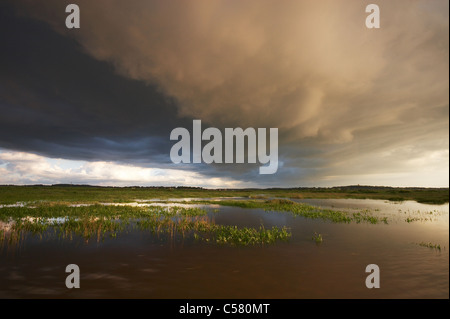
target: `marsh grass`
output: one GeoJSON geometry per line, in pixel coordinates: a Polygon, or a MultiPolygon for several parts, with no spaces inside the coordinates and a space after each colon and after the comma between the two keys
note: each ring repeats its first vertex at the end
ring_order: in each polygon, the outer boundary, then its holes
{"type": "Polygon", "coordinates": [[[313,240],[318,244],[322,243],[323,242],[323,238],[322,235],[315,232],[313,236],[312,235],[312,240],[313,240]]]}
{"type": "Polygon", "coordinates": [[[172,239],[191,236],[198,240],[220,244],[243,245],[268,244],[274,243],[279,240],[288,240],[292,234],[285,227],[266,229],[262,226],[258,229],[244,227],[216,225],[205,209],[180,207],[176,206],[166,207],[157,206],[143,207],[91,205],[76,207],[64,205],[48,205],[44,204],[31,207],[5,207],[0,210],[0,219],[4,225],[0,233],[0,242],[14,242],[28,234],[34,236],[55,235],[60,238],[71,239],[75,236],[79,236],[87,242],[94,237],[100,242],[107,237],[114,238],[128,230],[138,229],[150,232],[158,236],[167,236],[172,239]]]}
{"type": "Polygon", "coordinates": [[[441,251],[441,247],[440,244],[437,244],[429,242],[421,242],[416,244],[420,245],[418,246],[426,247],[440,251],[441,251]]]}
{"type": "Polygon", "coordinates": [[[369,211],[364,211],[356,213],[349,213],[341,211],[326,209],[301,203],[297,203],[287,199],[270,199],[268,200],[222,200],[218,202],[216,201],[194,201],[194,203],[218,203],[224,206],[232,206],[244,208],[259,208],[271,212],[288,212],[296,216],[313,219],[320,219],[337,223],[349,223],[354,222],[358,223],[365,222],[373,224],[376,224],[381,222],[387,224],[388,222],[387,217],[381,218],[371,215],[369,211]]]}
{"type": "Polygon", "coordinates": [[[244,245],[267,244],[271,244],[277,241],[287,241],[291,236],[291,234],[286,227],[279,228],[275,226],[270,229],[266,229],[262,226],[258,229],[246,227],[242,228],[238,228],[237,226],[231,226],[213,225],[213,231],[216,242],[221,244],[244,245]]]}
{"type": "Polygon", "coordinates": [[[169,218],[148,218],[138,221],[138,225],[140,229],[146,229],[157,235],[164,234],[169,234],[172,238],[176,233],[184,237],[192,235],[196,240],[201,241],[221,244],[242,245],[271,244],[277,241],[286,241],[292,236],[286,227],[266,229],[261,225],[259,229],[248,227],[239,228],[238,226],[228,225],[218,225],[213,222],[206,216],[195,216],[188,218],[179,218],[175,219],[169,218]]]}
{"type": "MultiPolygon", "coordinates": [[[[421,212],[423,211],[415,211],[411,213],[410,211],[403,211],[404,215],[408,213],[408,217],[404,220],[408,223],[419,221],[421,222],[432,221],[436,220],[437,218],[440,214],[439,212],[435,210],[436,211],[421,212]]],[[[400,212],[402,212],[401,209],[400,212]]]]}

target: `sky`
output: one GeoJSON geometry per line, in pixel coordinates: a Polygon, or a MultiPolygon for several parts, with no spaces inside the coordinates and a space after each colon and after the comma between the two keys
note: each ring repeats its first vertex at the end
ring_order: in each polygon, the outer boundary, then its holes
{"type": "Polygon", "coordinates": [[[164,1],[76,0],[67,3],[57,0],[4,0],[0,5],[0,184],[52,184],[65,183],[120,186],[191,186],[216,188],[369,185],[427,187],[449,187],[449,4],[447,0],[329,0],[319,1],[231,0],[164,1]],[[278,171],[274,174],[259,174],[259,164],[173,163],[169,153],[175,142],[170,140],[170,132],[179,126],[192,131],[193,119],[201,120],[203,128],[278,128],[278,171]],[[80,29],[67,29],[65,6],[74,2],[80,7],[80,29]],[[380,9],[380,29],[366,28],[366,5],[376,3],[380,9]]]}

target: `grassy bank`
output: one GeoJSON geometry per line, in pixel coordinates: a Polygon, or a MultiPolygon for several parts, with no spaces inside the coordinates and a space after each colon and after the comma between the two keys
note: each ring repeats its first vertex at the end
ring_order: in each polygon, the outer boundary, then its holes
{"type": "Polygon", "coordinates": [[[395,201],[413,200],[421,203],[442,204],[449,202],[449,188],[404,188],[356,186],[325,188],[302,188],[268,189],[207,189],[183,187],[97,187],[89,186],[57,185],[55,186],[0,186],[0,204],[11,204],[19,202],[42,201],[52,201],[76,203],[117,202],[129,202],[138,199],[200,198],[221,197],[279,197],[301,199],[318,198],[316,199],[331,198],[376,199],[395,201]]]}

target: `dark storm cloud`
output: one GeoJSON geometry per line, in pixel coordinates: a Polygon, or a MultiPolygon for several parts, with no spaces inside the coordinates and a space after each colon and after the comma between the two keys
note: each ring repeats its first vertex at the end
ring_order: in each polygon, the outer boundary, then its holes
{"type": "Polygon", "coordinates": [[[54,32],[46,23],[17,16],[11,6],[2,3],[0,13],[0,37],[2,44],[0,55],[0,147],[37,153],[52,157],[61,157],[73,159],[158,162],[167,163],[170,146],[167,142],[171,129],[178,126],[186,126],[193,122],[176,117],[177,110],[173,100],[159,92],[154,86],[118,75],[110,64],[96,60],[83,53],[76,41],[54,32]]]}

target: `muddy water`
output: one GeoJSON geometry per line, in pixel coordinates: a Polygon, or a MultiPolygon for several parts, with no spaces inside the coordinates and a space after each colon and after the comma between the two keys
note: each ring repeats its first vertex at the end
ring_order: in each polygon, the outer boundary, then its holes
{"type": "Polygon", "coordinates": [[[0,298],[241,298],[449,298],[449,238],[448,205],[423,205],[409,202],[392,204],[381,201],[349,200],[322,200],[308,203],[326,207],[353,210],[369,209],[371,213],[389,217],[389,224],[335,224],[319,220],[311,220],[293,216],[288,213],[266,212],[259,209],[244,209],[232,207],[221,207],[219,213],[210,213],[216,223],[244,226],[288,226],[292,233],[291,241],[262,246],[237,247],[221,246],[204,242],[198,242],[191,238],[157,236],[145,231],[134,230],[130,232],[121,233],[118,237],[100,242],[93,240],[87,243],[80,238],[64,240],[48,236],[27,236],[15,247],[4,247],[0,254],[0,298]],[[73,262],[80,267],[81,289],[69,289],[65,288],[65,267],[73,262]],[[366,276],[365,269],[368,264],[377,264],[380,268],[380,289],[368,289],[365,285],[366,276]],[[441,244],[441,250],[419,246],[420,241],[441,244]],[[323,242],[318,244],[311,239],[315,232],[322,234],[323,242]],[[417,218],[410,223],[405,218],[417,218]]]}

